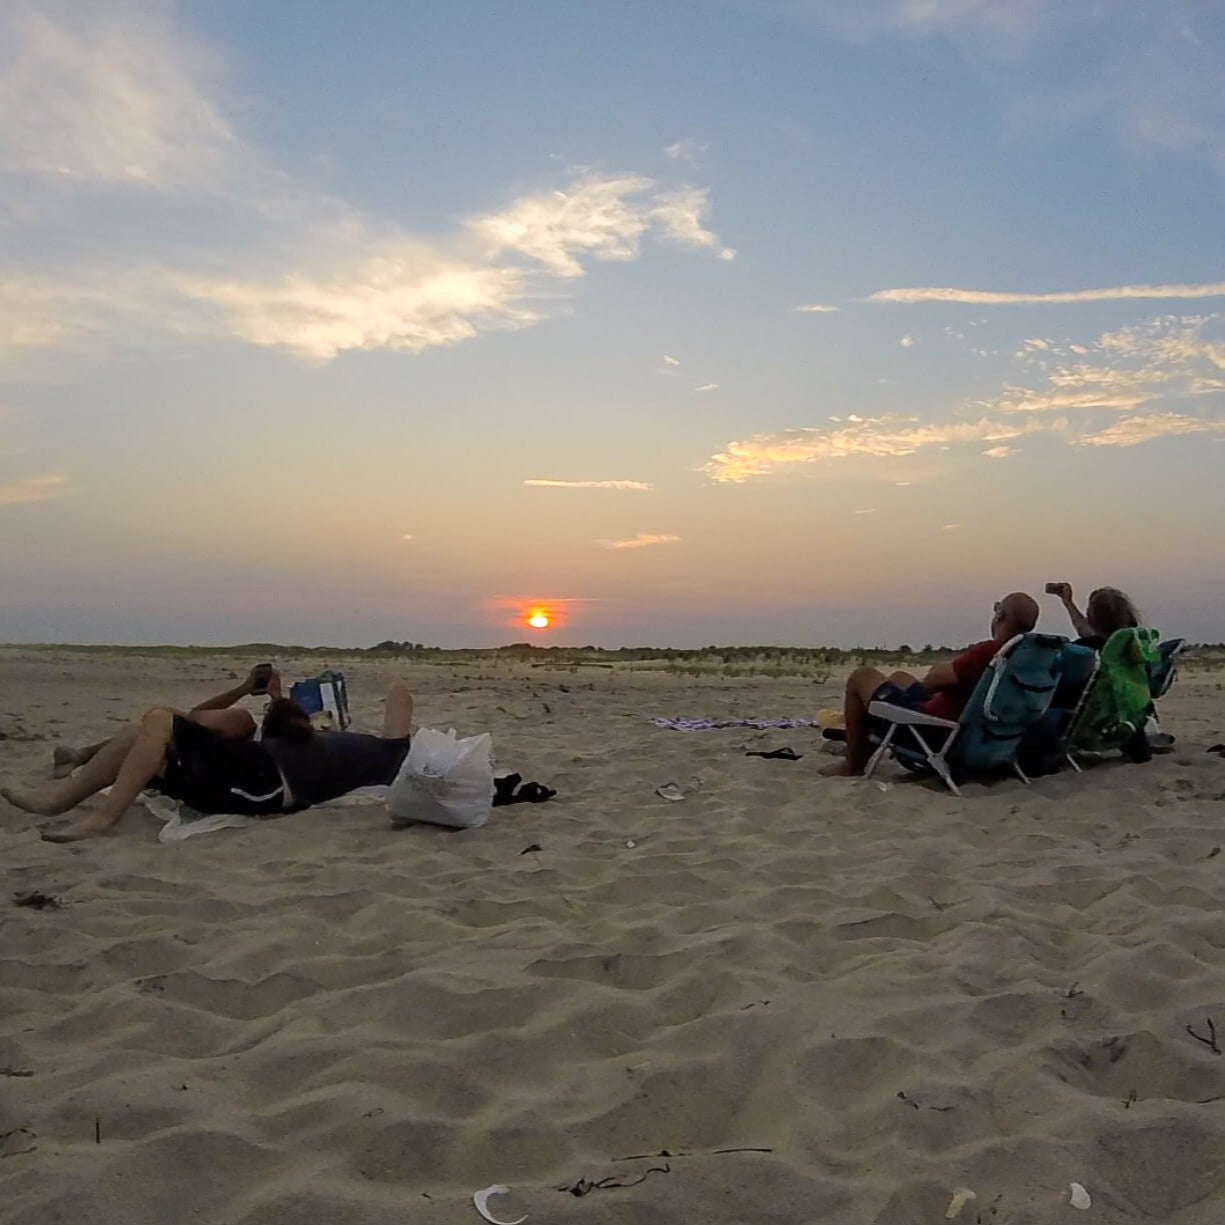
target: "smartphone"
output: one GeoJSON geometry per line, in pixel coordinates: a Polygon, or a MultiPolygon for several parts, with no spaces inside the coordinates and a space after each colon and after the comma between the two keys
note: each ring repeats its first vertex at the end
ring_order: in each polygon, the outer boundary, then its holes
{"type": "Polygon", "coordinates": [[[251,693],[255,696],[261,696],[267,694],[272,672],[272,663],[265,663],[257,666],[255,670],[254,685],[251,693]]]}
{"type": "Polygon", "coordinates": [[[1048,582],[1045,586],[1045,594],[1058,595],[1062,594],[1065,584],[1060,582],[1048,582]]]}

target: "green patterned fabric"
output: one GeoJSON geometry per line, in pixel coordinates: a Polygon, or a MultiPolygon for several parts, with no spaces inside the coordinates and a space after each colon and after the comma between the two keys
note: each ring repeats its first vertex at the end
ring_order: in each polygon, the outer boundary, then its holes
{"type": "Polygon", "coordinates": [[[1159,636],[1156,630],[1148,628],[1118,629],[1101,648],[1099,670],[1071,732],[1071,749],[1076,752],[1103,752],[1122,749],[1143,727],[1151,711],[1150,668],[1159,661],[1159,636]]]}

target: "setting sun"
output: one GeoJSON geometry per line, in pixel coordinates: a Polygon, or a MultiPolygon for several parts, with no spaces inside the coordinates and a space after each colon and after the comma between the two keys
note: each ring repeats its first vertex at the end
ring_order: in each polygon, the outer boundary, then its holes
{"type": "Polygon", "coordinates": [[[542,612],[535,612],[528,618],[527,623],[531,628],[538,629],[543,629],[548,628],[550,621],[549,617],[542,612]]]}

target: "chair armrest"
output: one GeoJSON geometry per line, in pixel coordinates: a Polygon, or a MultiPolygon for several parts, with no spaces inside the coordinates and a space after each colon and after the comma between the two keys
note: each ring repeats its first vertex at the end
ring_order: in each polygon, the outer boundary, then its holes
{"type": "Polygon", "coordinates": [[[917,711],[897,706],[890,703],[877,701],[869,704],[868,711],[869,716],[882,718],[898,724],[922,726],[951,729],[957,729],[960,725],[956,722],[936,717],[921,711],[917,711]]]}

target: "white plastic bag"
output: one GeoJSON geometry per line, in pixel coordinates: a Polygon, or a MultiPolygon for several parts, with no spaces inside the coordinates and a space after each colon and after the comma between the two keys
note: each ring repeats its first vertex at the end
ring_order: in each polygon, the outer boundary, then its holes
{"type": "Polygon", "coordinates": [[[388,791],[387,806],[393,826],[422,822],[455,828],[475,828],[485,824],[490,814],[494,792],[494,777],[491,736],[486,733],[459,740],[453,728],[446,733],[430,728],[420,728],[412,738],[408,754],[388,791]]]}

